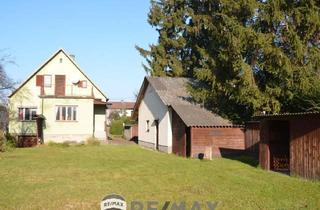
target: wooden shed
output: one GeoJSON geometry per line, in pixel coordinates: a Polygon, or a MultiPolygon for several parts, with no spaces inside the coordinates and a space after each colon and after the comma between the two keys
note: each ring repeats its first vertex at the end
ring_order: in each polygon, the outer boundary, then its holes
{"type": "Polygon", "coordinates": [[[284,172],[293,175],[311,179],[320,179],[320,113],[316,112],[305,112],[303,113],[292,113],[273,115],[269,115],[257,116],[260,120],[260,147],[259,158],[260,164],[263,169],[284,172]]]}

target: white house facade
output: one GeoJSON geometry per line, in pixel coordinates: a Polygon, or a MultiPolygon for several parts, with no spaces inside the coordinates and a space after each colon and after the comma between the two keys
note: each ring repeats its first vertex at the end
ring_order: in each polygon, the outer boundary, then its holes
{"type": "Polygon", "coordinates": [[[105,113],[107,97],[103,93],[78,66],[75,62],[74,57],[69,55],[62,49],[60,49],[42,65],[15,90],[9,97],[9,132],[14,135],[19,136],[28,136],[39,135],[39,126],[37,127],[36,119],[40,116],[45,119],[43,122],[42,129],[44,142],[53,141],[57,142],[68,141],[84,141],[89,137],[93,136],[101,139],[105,139],[105,113]]]}
{"type": "Polygon", "coordinates": [[[143,98],[140,103],[138,114],[138,136],[139,144],[143,146],[169,153],[173,152],[172,151],[172,119],[171,112],[168,106],[164,104],[155,90],[150,84],[148,84],[143,98]]]}

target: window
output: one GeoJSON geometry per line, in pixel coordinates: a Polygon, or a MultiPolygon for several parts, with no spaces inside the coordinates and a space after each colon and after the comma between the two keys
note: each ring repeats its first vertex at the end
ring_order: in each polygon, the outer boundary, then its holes
{"type": "Polygon", "coordinates": [[[84,80],[82,82],[82,88],[87,88],[87,82],[88,81],[84,80]]]}
{"type": "Polygon", "coordinates": [[[78,83],[78,87],[83,88],[87,88],[87,81],[85,80],[80,81],[78,83]]]}
{"type": "Polygon", "coordinates": [[[52,83],[52,79],[51,75],[44,75],[44,86],[47,87],[51,87],[52,83]]]}
{"type": "Polygon", "coordinates": [[[147,120],[146,123],[146,132],[149,132],[150,127],[149,129],[150,126],[149,123],[149,120],[147,120]]]}
{"type": "Polygon", "coordinates": [[[76,121],[77,119],[77,107],[75,106],[57,106],[56,109],[56,120],[59,121],[76,121]]]}
{"type": "Polygon", "coordinates": [[[37,109],[35,108],[19,108],[18,112],[19,114],[19,120],[22,121],[32,121],[36,119],[36,113],[37,109]]]}

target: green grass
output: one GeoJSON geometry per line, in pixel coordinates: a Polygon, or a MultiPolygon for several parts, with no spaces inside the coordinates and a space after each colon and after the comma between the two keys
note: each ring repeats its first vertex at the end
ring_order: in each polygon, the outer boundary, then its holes
{"type": "Polygon", "coordinates": [[[53,147],[43,146],[38,148],[18,149],[0,154],[0,209],[99,209],[99,202],[106,194],[115,193],[123,195],[127,201],[138,200],[144,201],[145,207],[148,200],[155,200],[160,202],[158,209],[161,209],[164,201],[170,201],[175,202],[186,201],[188,205],[193,201],[219,201],[218,209],[320,209],[320,182],[313,182],[276,173],[264,171],[250,166],[239,161],[220,158],[209,161],[202,161],[194,159],[187,159],[142,149],[135,145],[105,145],[96,147],[88,146],[53,147]]]}

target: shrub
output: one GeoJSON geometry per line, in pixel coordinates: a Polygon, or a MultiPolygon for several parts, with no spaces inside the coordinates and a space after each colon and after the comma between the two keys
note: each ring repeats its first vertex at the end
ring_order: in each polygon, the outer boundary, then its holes
{"type": "Polygon", "coordinates": [[[93,137],[89,137],[88,139],[87,137],[86,143],[87,145],[94,146],[99,146],[100,144],[100,140],[96,139],[98,138],[93,137]]]}
{"type": "Polygon", "coordinates": [[[123,121],[121,120],[115,120],[113,121],[112,122],[110,128],[110,133],[113,135],[123,135],[123,129],[124,131],[123,125],[123,121]]]}
{"type": "Polygon", "coordinates": [[[6,145],[10,147],[17,147],[17,139],[12,135],[8,133],[5,135],[6,141],[6,145]]]}

